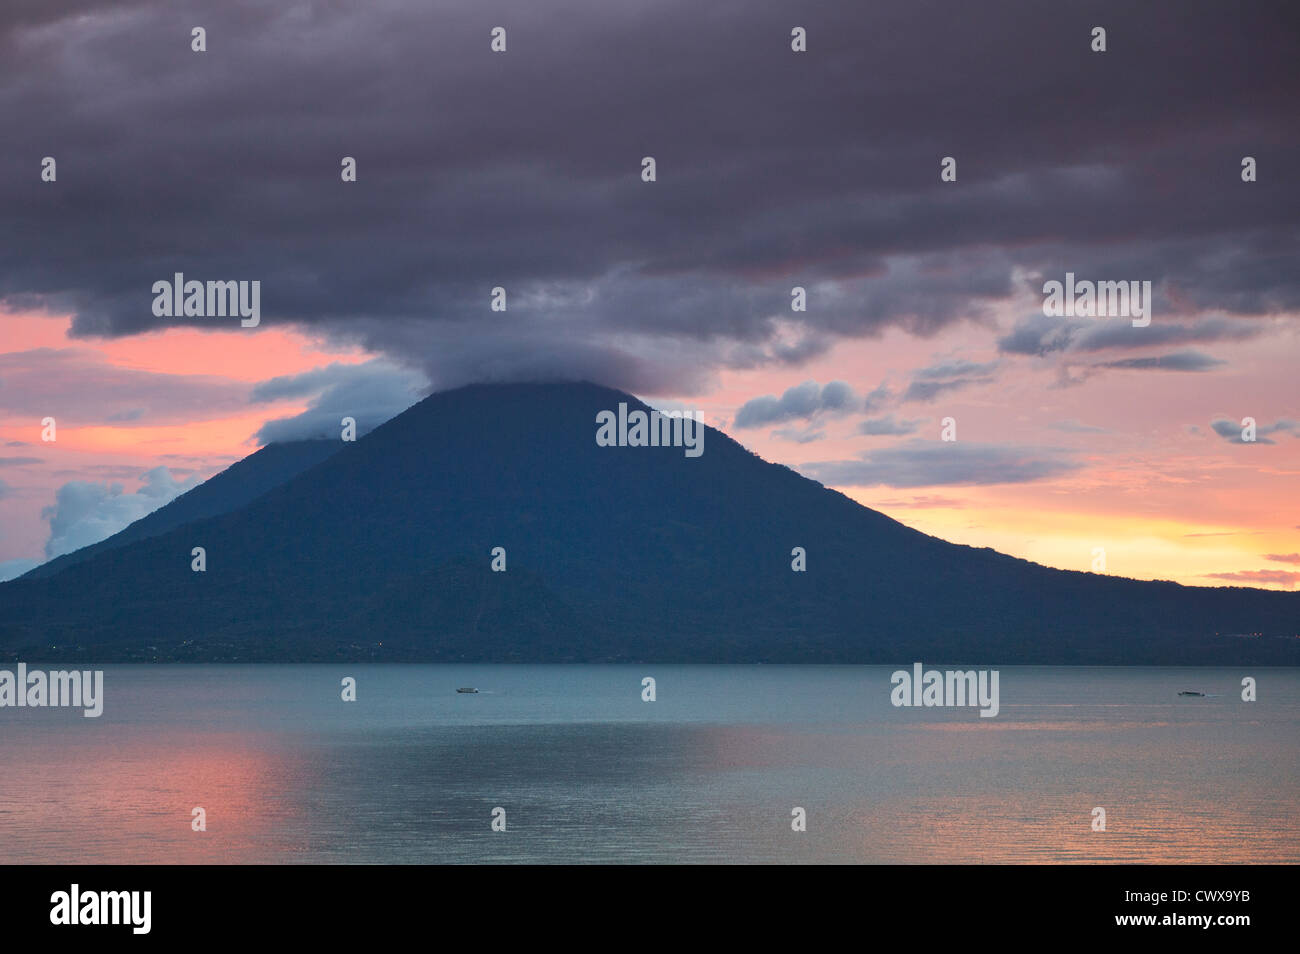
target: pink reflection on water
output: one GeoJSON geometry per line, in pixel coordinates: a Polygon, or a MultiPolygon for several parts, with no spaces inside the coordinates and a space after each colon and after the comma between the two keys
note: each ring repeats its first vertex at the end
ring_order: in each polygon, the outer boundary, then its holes
{"type": "Polygon", "coordinates": [[[0,781],[0,843],[9,862],[84,863],[246,863],[276,860],[286,846],[271,847],[289,829],[302,829],[294,799],[288,798],[294,761],[283,754],[250,746],[248,737],[234,733],[149,733],[138,738],[117,734],[111,742],[60,742],[57,758],[51,758],[48,747],[31,743],[9,748],[10,761],[0,781]],[[192,811],[197,805],[206,811],[207,831],[196,832],[191,829],[192,811]]]}

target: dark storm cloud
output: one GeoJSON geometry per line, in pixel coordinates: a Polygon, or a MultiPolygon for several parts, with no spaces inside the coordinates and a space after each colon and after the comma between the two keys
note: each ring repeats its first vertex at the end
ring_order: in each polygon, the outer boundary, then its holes
{"type": "Polygon", "coordinates": [[[150,286],[178,271],[195,280],[261,280],[263,325],[299,321],[419,366],[435,387],[488,378],[584,377],[648,392],[700,388],[715,368],[799,363],[844,336],[873,335],[892,325],[928,336],[961,319],[981,320],[1014,289],[1013,272],[1153,280],[1162,309],[1263,314],[1300,306],[1298,201],[1294,6],[1287,3],[946,4],[809,2],[796,7],[731,0],[610,3],[203,3],[149,0],[126,4],[18,1],[0,9],[0,196],[10,234],[0,245],[0,296],[15,306],[73,310],[76,335],[125,335],[180,321],[205,324],[229,319],[155,319],[150,286]],[[808,27],[809,53],[789,51],[790,27],[808,27]],[[1109,53],[1087,49],[1096,22],[1109,29],[1109,53]],[[489,28],[508,28],[508,53],[488,51],[489,28]],[[358,158],[359,182],[339,182],[340,157],[358,158]],[[1241,156],[1259,158],[1259,182],[1240,182],[1241,156]],[[939,159],[957,157],[958,182],[939,182],[939,159]],[[58,183],[39,182],[41,157],[58,159],[58,183]],[[190,52],[190,28],[206,27],[208,53],[190,52]],[[643,155],[658,159],[658,182],[639,181],[643,155]],[[790,288],[808,288],[808,311],[791,313],[790,288]],[[509,311],[488,310],[495,285],[508,289],[509,311]]]}
{"type": "MultiPolygon", "coordinates": [[[[101,0],[6,0],[5,8],[0,12],[0,37],[5,35],[20,27],[33,27],[56,23],[74,17],[92,14],[102,10],[105,5],[101,0]]],[[[129,0],[115,0],[115,6],[121,9],[145,4],[129,0]]]]}

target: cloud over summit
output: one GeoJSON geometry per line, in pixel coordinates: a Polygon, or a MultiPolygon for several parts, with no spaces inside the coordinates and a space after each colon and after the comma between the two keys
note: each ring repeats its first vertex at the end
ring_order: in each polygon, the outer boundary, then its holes
{"type": "MultiPolygon", "coordinates": [[[[472,5],[377,0],[364,6],[140,0],[123,4],[19,1],[0,10],[0,105],[12,147],[0,155],[0,200],[20,242],[4,246],[0,300],[73,312],[76,336],[120,336],[221,319],[154,319],[148,288],[178,271],[196,280],[261,280],[263,325],[293,321],[417,367],[437,389],[475,380],[586,378],[646,393],[706,388],[719,367],[804,361],[842,338],[873,337],[892,327],[927,337],[966,320],[982,320],[1015,290],[1016,271],[1139,272],[1189,313],[1267,314],[1300,306],[1300,238],[1283,210],[1300,205],[1294,104],[1300,97],[1292,44],[1266,4],[1103,4],[1113,43],[1102,69],[1087,48],[1087,23],[1069,9],[1027,1],[945,6],[941,18],[909,0],[867,5],[811,0],[795,17],[809,29],[809,53],[789,51],[790,10],[729,0],[701,9],[685,0],[493,5],[490,17],[472,5]],[[1244,148],[1261,154],[1260,181],[1243,190],[1236,166],[1244,148]],[[509,30],[509,52],[492,54],[487,29],[499,21],[509,30]],[[958,183],[938,183],[939,158],[957,152],[958,183]],[[790,287],[808,287],[808,311],[790,313],[790,287]],[[58,182],[39,182],[39,158],[57,158],[58,182]],[[188,29],[205,25],[209,51],[191,52],[188,29]],[[341,157],[357,158],[358,182],[339,181],[341,157]],[[639,181],[642,156],[657,158],[658,182],[639,181]],[[488,310],[494,286],[508,289],[509,311],[488,310]],[[778,317],[803,331],[792,345],[777,327],[778,317]],[[867,60],[869,80],[848,82],[867,60]]],[[[1014,334],[1007,351],[1087,347],[1090,333],[1036,344],[1014,334]]]]}

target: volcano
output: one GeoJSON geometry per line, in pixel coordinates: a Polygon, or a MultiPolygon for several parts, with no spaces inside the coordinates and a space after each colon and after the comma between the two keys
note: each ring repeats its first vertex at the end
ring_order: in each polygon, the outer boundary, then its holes
{"type": "Polygon", "coordinates": [[[613,661],[893,663],[921,658],[938,663],[1147,664],[1299,664],[1300,594],[1231,587],[1203,588],[1060,570],[927,536],[783,466],[764,461],[717,429],[707,428],[698,457],[677,446],[610,446],[595,439],[601,414],[652,410],[630,394],[586,383],[473,385],[432,395],[355,442],[267,447],[115,536],[0,586],[0,656],[18,659],[254,661],[613,661]],[[195,548],[203,550],[205,569],[195,572],[195,548]],[[1260,633],[1249,640],[1217,634],[1260,633]]]}

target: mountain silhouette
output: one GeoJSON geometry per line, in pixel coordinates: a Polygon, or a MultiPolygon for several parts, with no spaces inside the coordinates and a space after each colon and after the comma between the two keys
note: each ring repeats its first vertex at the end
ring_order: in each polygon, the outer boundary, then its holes
{"type": "Polygon", "coordinates": [[[472,385],[430,396],[354,443],[326,442],[282,469],[234,466],[211,480],[194,519],[159,518],[145,533],[69,560],[59,567],[0,585],[0,651],[29,659],[584,661],[1180,664],[1300,662],[1300,594],[1228,587],[1202,588],[1051,569],[985,549],[956,545],[920,533],[780,465],[765,462],[718,430],[706,429],[702,455],[691,457],[680,447],[609,447],[596,443],[598,412],[649,408],[631,395],[589,384],[472,385]],[[206,551],[206,571],[190,568],[196,546],[206,551]],[[806,571],[791,570],[795,547],[806,551],[806,571]],[[497,547],[504,549],[505,572],[490,568],[497,547]]]}
{"type": "Polygon", "coordinates": [[[104,551],[160,534],[190,522],[230,512],[248,503],[341,449],[341,442],[330,440],[305,440],[270,444],[102,541],[58,557],[28,571],[26,578],[49,577],[74,564],[83,562],[104,551]]]}

